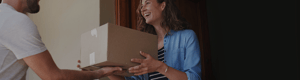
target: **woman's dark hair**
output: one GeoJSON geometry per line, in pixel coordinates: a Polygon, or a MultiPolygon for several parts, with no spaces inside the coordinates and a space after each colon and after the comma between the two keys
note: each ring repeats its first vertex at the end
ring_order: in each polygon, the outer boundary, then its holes
{"type": "MultiPolygon", "coordinates": [[[[164,2],[167,4],[162,12],[163,20],[161,23],[162,27],[166,30],[168,29],[167,33],[168,32],[171,30],[175,30],[175,31],[187,29],[190,25],[181,15],[179,9],[178,9],[173,1],[176,1],[174,0],[158,0],[156,1],[160,4],[164,2]]],[[[146,21],[142,15],[141,12],[142,0],[140,0],[140,2],[139,6],[137,10],[137,26],[139,30],[153,34],[157,35],[156,34],[155,28],[151,25],[146,23],[146,21]]]]}

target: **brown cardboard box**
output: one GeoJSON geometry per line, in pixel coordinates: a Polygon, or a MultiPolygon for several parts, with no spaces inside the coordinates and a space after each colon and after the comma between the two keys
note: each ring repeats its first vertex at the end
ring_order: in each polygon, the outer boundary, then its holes
{"type": "MultiPolygon", "coordinates": [[[[96,70],[101,68],[102,67],[110,67],[119,66],[126,70],[130,67],[134,66],[139,65],[139,64],[131,62],[131,58],[136,58],[145,59],[139,54],[139,50],[149,54],[154,58],[157,59],[157,36],[155,35],[139,31],[124,27],[119,26],[112,24],[108,23],[103,25],[92,30],[82,34],[81,37],[81,65],[83,69],[92,70],[96,70]]],[[[118,74],[118,75],[127,76],[133,76],[133,74],[128,73],[128,70],[127,72],[122,74],[118,74]]]]}

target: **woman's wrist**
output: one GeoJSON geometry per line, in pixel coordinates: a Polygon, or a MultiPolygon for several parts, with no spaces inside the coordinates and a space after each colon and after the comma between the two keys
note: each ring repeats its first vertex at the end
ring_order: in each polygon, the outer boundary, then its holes
{"type": "Polygon", "coordinates": [[[156,71],[162,74],[165,74],[167,72],[168,66],[164,63],[162,61],[160,66],[156,71]]]}

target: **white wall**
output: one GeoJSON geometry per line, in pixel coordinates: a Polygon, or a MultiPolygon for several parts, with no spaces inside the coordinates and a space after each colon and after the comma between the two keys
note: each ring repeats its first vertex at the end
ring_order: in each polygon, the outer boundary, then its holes
{"type": "MultiPolygon", "coordinates": [[[[81,34],[94,28],[98,27],[100,23],[107,23],[105,22],[115,23],[114,10],[114,0],[41,0],[40,5],[41,9],[39,13],[35,14],[30,14],[29,16],[34,22],[37,26],[43,41],[50,52],[55,62],[59,68],[63,69],[67,69],[80,70],[76,68],[77,62],[80,58],[80,38],[81,34]],[[106,8],[100,8],[100,5],[103,5],[101,6],[106,8]],[[102,17],[99,16],[106,16],[102,17]]],[[[27,80],[41,80],[30,68],[27,73],[27,80]]]]}

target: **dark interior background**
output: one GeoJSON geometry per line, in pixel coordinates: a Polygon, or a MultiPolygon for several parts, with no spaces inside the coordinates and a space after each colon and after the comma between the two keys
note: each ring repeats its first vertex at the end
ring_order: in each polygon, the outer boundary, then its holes
{"type": "Polygon", "coordinates": [[[206,0],[207,5],[208,17],[208,24],[209,28],[211,49],[213,72],[216,80],[300,80],[299,67],[300,69],[299,62],[299,35],[297,25],[300,23],[299,18],[299,0],[230,0],[206,0]]]}
{"type": "Polygon", "coordinates": [[[208,19],[209,34],[210,40],[211,52],[212,66],[213,74],[216,80],[300,80],[300,63],[299,58],[300,56],[298,50],[300,50],[299,45],[299,28],[297,27],[300,22],[299,19],[299,1],[295,0],[224,0],[206,0],[208,19]]]}

